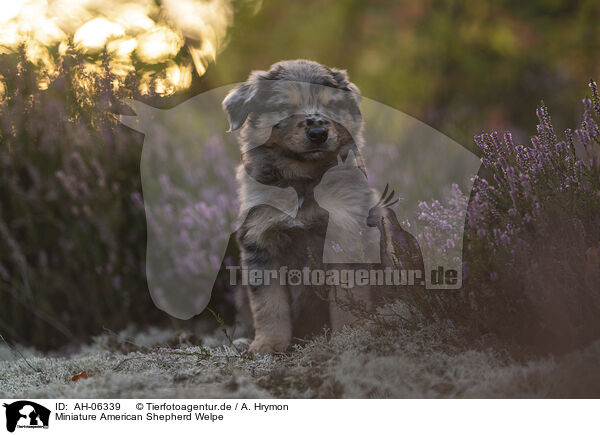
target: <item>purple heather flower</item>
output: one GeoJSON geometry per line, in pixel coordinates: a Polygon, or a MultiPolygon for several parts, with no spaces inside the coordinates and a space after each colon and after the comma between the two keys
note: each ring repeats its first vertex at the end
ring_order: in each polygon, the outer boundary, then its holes
{"type": "Polygon", "coordinates": [[[600,116],[600,97],[598,91],[597,83],[593,80],[591,80],[589,84],[590,89],[591,88],[592,92],[592,96],[593,106],[596,113],[600,116]]]}

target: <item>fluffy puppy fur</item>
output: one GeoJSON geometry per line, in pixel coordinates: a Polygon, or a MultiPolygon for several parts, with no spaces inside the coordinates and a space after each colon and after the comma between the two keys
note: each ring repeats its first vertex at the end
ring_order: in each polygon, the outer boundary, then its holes
{"type": "MultiPolygon", "coordinates": [[[[364,174],[364,166],[360,157],[362,121],[359,106],[360,97],[358,88],[348,80],[346,72],[303,59],[275,63],[269,71],[253,71],[245,83],[232,91],[223,102],[232,130],[237,133],[242,152],[242,162],[238,169],[239,197],[243,209],[251,196],[254,205],[260,192],[253,191],[253,184],[246,182],[248,176],[264,185],[295,189],[298,197],[299,210],[294,218],[269,205],[259,205],[250,210],[237,233],[243,267],[260,270],[278,270],[282,267],[301,270],[305,267],[324,269],[322,257],[329,215],[319,204],[327,201],[327,192],[322,193],[318,204],[313,193],[327,171],[337,166],[340,159],[345,160],[350,155],[364,174]]],[[[250,351],[265,353],[286,350],[294,337],[305,337],[320,330],[328,323],[334,330],[357,320],[337,303],[326,301],[333,299],[326,287],[281,286],[278,280],[267,285],[244,288],[249,302],[255,334],[250,351]]],[[[356,210],[369,210],[377,201],[374,192],[366,186],[359,188],[340,176],[339,183],[331,190],[332,202],[337,204],[336,213],[342,215],[349,228],[356,228],[356,219],[366,219],[364,212],[356,217],[356,210]]],[[[354,287],[347,297],[368,307],[371,303],[370,288],[354,287]]],[[[336,264],[339,269],[353,266],[336,264]]]]}

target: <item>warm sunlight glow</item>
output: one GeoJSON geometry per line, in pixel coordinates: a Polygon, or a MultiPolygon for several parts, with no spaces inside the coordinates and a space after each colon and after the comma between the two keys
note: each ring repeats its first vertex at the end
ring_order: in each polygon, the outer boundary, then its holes
{"type": "Polygon", "coordinates": [[[176,55],[183,44],[183,38],[178,34],[166,27],[157,27],[143,34],[138,38],[139,44],[137,52],[140,59],[148,63],[156,63],[164,60],[169,57],[176,55]]]}
{"type": "Polygon", "coordinates": [[[128,33],[134,33],[149,30],[157,24],[147,16],[150,9],[139,4],[127,3],[118,8],[115,14],[115,21],[126,29],[128,33]]]}
{"type": "Polygon", "coordinates": [[[21,40],[20,38],[18,25],[15,23],[9,22],[11,23],[4,23],[0,28],[0,45],[7,47],[15,47],[21,40]]]}
{"type": "Polygon", "coordinates": [[[24,0],[18,0],[12,1],[4,0],[0,9],[0,23],[4,23],[10,20],[18,15],[22,8],[25,2],[24,0]]]}
{"type": "Polygon", "coordinates": [[[176,65],[172,65],[166,69],[166,77],[169,82],[173,83],[176,87],[181,89],[186,88],[190,85],[191,81],[191,66],[183,67],[176,65]]]}
{"type": "Polygon", "coordinates": [[[95,50],[102,48],[110,37],[121,36],[125,35],[123,27],[104,18],[96,18],[82,25],[74,35],[74,44],[79,44],[86,49],[95,50]]]}
{"type": "Polygon", "coordinates": [[[140,87],[148,91],[165,95],[190,86],[193,69],[199,75],[204,74],[208,65],[216,59],[217,54],[225,44],[227,30],[233,23],[233,0],[119,0],[0,0],[0,54],[16,53],[22,44],[26,48],[27,56],[39,69],[40,88],[47,87],[62,57],[71,52],[83,55],[90,64],[89,71],[99,71],[99,54],[105,49],[110,58],[109,64],[118,81],[123,79],[134,70],[142,83],[140,87]]]}
{"type": "Polygon", "coordinates": [[[189,39],[187,46],[198,74],[203,75],[209,62],[214,61],[217,52],[225,38],[227,29],[233,22],[233,11],[230,2],[222,0],[199,1],[193,0],[164,0],[163,5],[169,16],[181,31],[184,36],[189,39]]]}
{"type": "Polygon", "coordinates": [[[189,51],[196,69],[199,75],[203,75],[206,70],[206,67],[209,61],[214,61],[216,58],[216,50],[212,43],[208,39],[202,42],[201,48],[196,48],[190,44],[188,47],[189,51]]]}
{"type": "Polygon", "coordinates": [[[26,42],[25,49],[25,54],[28,60],[37,67],[38,73],[38,89],[47,89],[50,82],[57,72],[57,68],[53,58],[46,46],[34,40],[26,42]]]}
{"type": "Polygon", "coordinates": [[[128,39],[120,39],[111,41],[107,45],[107,49],[109,53],[113,54],[116,58],[123,59],[128,58],[138,45],[138,41],[132,37],[128,39]]]}

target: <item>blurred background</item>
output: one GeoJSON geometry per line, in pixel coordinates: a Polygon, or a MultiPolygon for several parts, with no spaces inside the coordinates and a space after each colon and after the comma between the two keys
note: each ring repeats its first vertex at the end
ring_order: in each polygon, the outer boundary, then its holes
{"type": "Polygon", "coordinates": [[[237,15],[235,24],[229,33],[229,44],[205,76],[206,87],[244,80],[251,69],[263,69],[281,59],[302,57],[346,69],[365,96],[391,106],[431,125],[464,145],[470,144],[474,135],[484,130],[507,128],[532,133],[535,123],[535,107],[543,98],[553,112],[559,128],[580,116],[579,99],[571,96],[582,94],[589,79],[597,76],[600,69],[600,5],[593,0],[573,1],[559,0],[522,2],[510,0],[474,1],[447,0],[437,1],[408,0],[404,1],[354,1],[264,2],[258,12],[247,10],[237,15]]]}
{"type": "MultiPolygon", "coordinates": [[[[470,1],[464,0],[336,1],[320,0],[280,2],[272,0],[136,0],[15,0],[3,2],[0,11],[0,332],[7,340],[49,349],[86,339],[106,328],[118,330],[129,324],[144,325],[172,322],[150,301],[145,280],[146,223],[142,204],[139,167],[143,136],[115,122],[111,112],[128,112],[118,103],[121,98],[137,98],[155,107],[170,108],[195,95],[220,86],[245,80],[251,70],[265,68],[282,59],[306,58],[346,70],[364,95],[422,120],[470,149],[475,135],[485,131],[510,129],[519,143],[535,132],[535,109],[542,99],[549,106],[558,131],[575,124],[581,115],[580,101],[590,78],[600,78],[600,3],[594,0],[470,1]]],[[[218,311],[228,313],[227,299],[221,294],[212,304],[218,311]]]]}

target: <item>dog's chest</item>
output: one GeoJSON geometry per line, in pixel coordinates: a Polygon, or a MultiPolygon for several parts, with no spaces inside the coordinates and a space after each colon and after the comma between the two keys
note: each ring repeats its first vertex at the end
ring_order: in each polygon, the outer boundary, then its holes
{"type": "Polygon", "coordinates": [[[313,197],[307,197],[299,194],[298,201],[298,211],[296,216],[291,224],[295,227],[310,229],[316,226],[325,225],[328,219],[328,213],[324,208],[320,207],[313,197]]]}
{"type": "Polygon", "coordinates": [[[295,265],[299,267],[309,265],[309,261],[321,262],[324,241],[326,237],[328,221],[328,212],[319,207],[314,200],[303,202],[294,218],[290,217],[274,222],[270,230],[265,232],[265,237],[273,238],[272,243],[267,243],[280,259],[285,258],[289,266],[295,265]]]}

